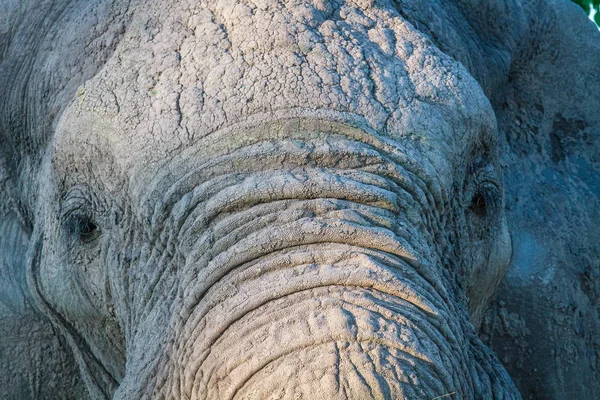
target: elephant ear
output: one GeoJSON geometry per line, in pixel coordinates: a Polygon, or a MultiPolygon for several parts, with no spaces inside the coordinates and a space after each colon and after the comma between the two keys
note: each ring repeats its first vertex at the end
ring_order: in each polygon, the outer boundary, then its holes
{"type": "Polygon", "coordinates": [[[546,0],[531,8],[529,21],[535,21],[516,53],[504,91],[494,105],[502,137],[503,147],[501,158],[504,169],[506,193],[506,212],[512,236],[513,254],[511,266],[484,321],[480,335],[497,353],[525,398],[563,399],[567,398],[596,399],[600,390],[600,162],[600,33],[578,6],[563,0],[546,0]]]}

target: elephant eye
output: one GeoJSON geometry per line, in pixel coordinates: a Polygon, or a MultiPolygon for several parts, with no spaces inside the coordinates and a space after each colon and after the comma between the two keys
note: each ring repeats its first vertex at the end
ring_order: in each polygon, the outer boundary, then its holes
{"type": "Polygon", "coordinates": [[[470,203],[468,207],[470,213],[480,220],[492,218],[494,215],[498,215],[502,201],[502,195],[496,180],[489,177],[489,176],[484,179],[479,175],[479,179],[470,192],[472,193],[470,203]]]}
{"type": "Polygon", "coordinates": [[[83,242],[87,242],[91,241],[95,239],[99,233],[98,226],[91,220],[87,218],[80,222],[78,229],[78,233],[79,239],[83,242]]]}
{"type": "Polygon", "coordinates": [[[481,162],[471,164],[467,172],[467,177],[464,200],[466,200],[466,204],[469,213],[479,219],[487,219],[496,215],[500,210],[502,202],[502,192],[500,188],[500,181],[496,171],[492,165],[481,162]]]}
{"type": "Polygon", "coordinates": [[[471,201],[470,208],[473,213],[479,217],[485,217],[487,214],[487,202],[484,194],[478,191],[473,197],[471,201]]]}
{"type": "Polygon", "coordinates": [[[90,217],[78,215],[73,215],[72,218],[69,229],[72,237],[76,239],[82,243],[89,243],[95,240],[100,234],[100,230],[98,226],[90,217]]]}
{"type": "Polygon", "coordinates": [[[73,187],[62,200],[60,213],[62,224],[69,238],[76,243],[89,243],[97,239],[101,232],[99,227],[92,217],[92,210],[98,210],[99,206],[98,202],[87,187],[79,185],[73,187]]]}

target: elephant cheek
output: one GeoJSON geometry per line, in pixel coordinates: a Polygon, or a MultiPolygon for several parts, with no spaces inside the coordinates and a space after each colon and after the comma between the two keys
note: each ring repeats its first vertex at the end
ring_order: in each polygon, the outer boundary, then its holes
{"type": "Polygon", "coordinates": [[[512,253],[512,242],[506,221],[503,216],[497,234],[493,238],[491,248],[488,254],[483,254],[483,261],[480,266],[473,271],[468,279],[469,283],[467,289],[469,312],[471,321],[476,328],[480,326],[485,312],[493,295],[497,287],[503,278],[510,264],[512,253]]]}
{"type": "Polygon", "coordinates": [[[499,238],[494,249],[494,258],[498,260],[497,262],[499,266],[499,274],[502,278],[507,270],[510,264],[512,257],[513,250],[512,245],[512,241],[508,226],[505,217],[503,217],[502,226],[499,238]]]}

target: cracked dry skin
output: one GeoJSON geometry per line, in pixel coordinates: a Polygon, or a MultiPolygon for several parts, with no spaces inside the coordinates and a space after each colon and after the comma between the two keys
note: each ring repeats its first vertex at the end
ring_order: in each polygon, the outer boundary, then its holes
{"type": "MultiPolygon", "coordinates": [[[[42,189],[51,204],[61,195],[62,209],[44,210],[48,222],[40,235],[58,238],[39,245],[41,265],[32,278],[50,313],[62,320],[89,370],[87,380],[93,391],[119,398],[167,397],[186,398],[431,398],[453,392],[460,397],[519,397],[500,362],[480,343],[469,320],[464,288],[476,272],[479,286],[494,287],[506,269],[510,252],[502,215],[501,181],[497,172],[495,120],[489,103],[468,71],[436,48],[400,16],[392,4],[264,2],[224,2],[203,4],[179,2],[175,13],[163,2],[136,12],[118,48],[101,71],[83,85],[59,123],[46,168],[56,179],[42,189]],[[102,227],[102,236],[63,253],[46,249],[61,246],[60,222],[87,205],[93,205],[94,223],[102,227]],[[73,278],[87,299],[74,310],[74,296],[62,292],[73,268],[83,268],[86,279],[73,278]],[[490,203],[481,216],[470,210],[471,197],[481,193],[490,203]],[[482,241],[476,249],[467,247],[470,241],[482,241]]],[[[488,298],[474,295],[470,300],[474,311],[488,298]]]]}
{"type": "MultiPolygon", "coordinates": [[[[52,342],[52,353],[61,356],[54,381],[73,379],[73,356],[89,397],[123,399],[345,399],[522,398],[504,367],[477,335],[484,313],[511,260],[512,249],[505,214],[501,127],[508,115],[499,105],[518,41],[526,36],[527,8],[514,1],[489,2],[488,10],[498,14],[497,23],[482,34],[481,17],[469,2],[369,1],[155,1],[148,2],[66,3],[47,12],[73,31],[55,34],[91,65],[49,57],[39,68],[53,71],[42,85],[57,89],[26,114],[44,128],[16,146],[24,155],[16,162],[1,158],[5,192],[15,197],[6,208],[7,260],[28,257],[15,284],[39,318],[59,331],[61,342],[52,342]],[[10,183],[11,176],[26,177],[35,170],[36,184],[10,183]],[[23,226],[24,243],[18,243],[18,226],[23,226]],[[60,118],[42,119],[51,110],[60,118]]],[[[30,127],[11,122],[17,105],[2,107],[2,128],[24,135],[30,127]]],[[[76,381],[71,389],[60,387],[53,392],[71,398],[83,396],[76,381]]],[[[5,68],[18,77],[20,62],[5,68]]]]}

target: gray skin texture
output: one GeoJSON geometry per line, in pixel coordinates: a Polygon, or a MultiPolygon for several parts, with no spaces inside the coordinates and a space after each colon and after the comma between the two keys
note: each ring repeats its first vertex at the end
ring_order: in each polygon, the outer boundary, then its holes
{"type": "Polygon", "coordinates": [[[553,11],[542,15],[538,21],[546,33],[535,39],[535,45],[513,68],[503,104],[495,109],[500,129],[504,133],[500,151],[504,172],[506,214],[513,241],[513,255],[511,265],[481,328],[481,337],[500,357],[525,399],[596,399],[600,390],[600,140],[600,80],[600,38],[596,27],[586,21],[583,13],[574,12],[570,2],[552,2],[553,11]]]}
{"type": "Polygon", "coordinates": [[[600,41],[580,41],[581,36],[600,38],[583,14],[567,1],[266,1],[84,1],[0,2],[0,86],[6,89],[0,103],[0,326],[1,398],[408,398],[521,398],[514,382],[525,398],[593,398],[600,390],[598,369],[599,306],[598,159],[600,41]],[[508,273],[489,312],[486,308],[508,267],[508,273]],[[481,338],[496,351],[508,372],[481,338]]]}

